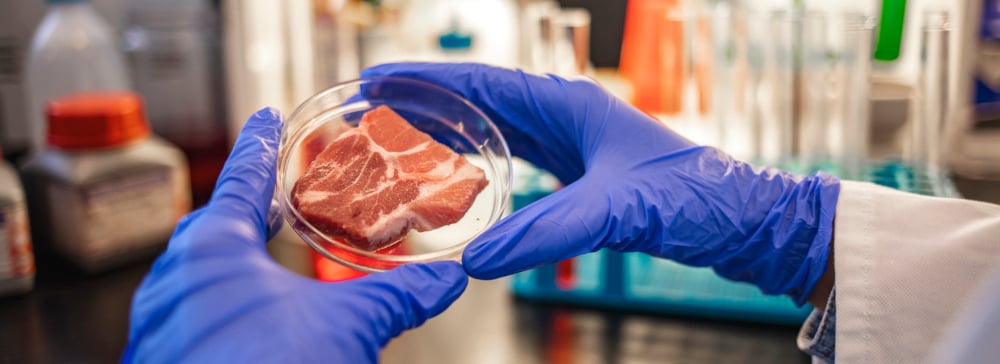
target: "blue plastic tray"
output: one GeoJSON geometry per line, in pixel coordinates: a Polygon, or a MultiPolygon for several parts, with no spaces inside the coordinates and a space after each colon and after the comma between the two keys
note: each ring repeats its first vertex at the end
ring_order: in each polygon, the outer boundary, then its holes
{"type": "MultiPolygon", "coordinates": [[[[512,281],[513,294],[526,299],[645,312],[673,314],[709,318],[785,324],[800,324],[812,310],[811,306],[796,307],[789,297],[764,295],[755,285],[727,280],[718,276],[709,268],[694,268],[639,253],[617,253],[606,249],[572,259],[570,268],[564,268],[561,275],[558,265],[548,265],[514,275],[512,281]]],[[[920,168],[893,161],[864,162],[855,180],[863,180],[910,192],[928,195],[957,197],[958,193],[948,177],[927,168],[920,168]]],[[[515,171],[518,177],[514,187],[513,207],[518,209],[552,192],[552,178],[526,165],[517,165],[515,171]]],[[[808,172],[819,170],[838,175],[837,169],[818,165],[812,168],[790,165],[783,165],[787,171],[808,172]]]]}

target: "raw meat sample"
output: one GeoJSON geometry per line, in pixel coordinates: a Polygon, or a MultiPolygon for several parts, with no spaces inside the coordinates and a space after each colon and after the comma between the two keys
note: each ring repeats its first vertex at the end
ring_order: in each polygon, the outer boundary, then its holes
{"type": "Polygon", "coordinates": [[[369,251],[381,249],[397,241],[411,229],[426,231],[454,223],[461,219],[488,182],[483,171],[458,154],[412,126],[388,107],[380,106],[364,114],[358,127],[343,133],[319,154],[293,188],[292,202],[307,221],[327,235],[343,237],[359,248],[369,251]]]}

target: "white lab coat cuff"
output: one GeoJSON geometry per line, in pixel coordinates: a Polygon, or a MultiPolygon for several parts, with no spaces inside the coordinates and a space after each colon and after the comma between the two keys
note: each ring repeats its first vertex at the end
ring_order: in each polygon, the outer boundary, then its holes
{"type": "Polygon", "coordinates": [[[844,363],[924,362],[936,341],[942,339],[944,329],[969,302],[970,297],[992,269],[1000,264],[1000,206],[965,200],[940,198],[911,194],[869,183],[843,181],[838,201],[833,249],[836,294],[836,359],[844,363]]]}

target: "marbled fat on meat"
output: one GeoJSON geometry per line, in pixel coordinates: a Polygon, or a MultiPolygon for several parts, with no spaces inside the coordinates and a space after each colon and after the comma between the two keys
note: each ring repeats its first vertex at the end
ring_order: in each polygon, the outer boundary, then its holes
{"type": "Polygon", "coordinates": [[[470,163],[463,157],[412,126],[387,106],[380,106],[364,114],[358,127],[343,133],[319,154],[293,188],[292,201],[302,216],[316,228],[331,236],[345,237],[357,247],[370,251],[378,250],[398,240],[410,230],[427,231],[458,222],[471,206],[477,195],[489,184],[482,169],[470,163]]]}

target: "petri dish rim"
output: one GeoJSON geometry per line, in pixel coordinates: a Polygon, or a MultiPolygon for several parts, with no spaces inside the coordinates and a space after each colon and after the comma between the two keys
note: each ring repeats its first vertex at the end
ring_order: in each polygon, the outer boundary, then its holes
{"type": "MultiPolygon", "coordinates": [[[[389,255],[363,250],[342,242],[324,233],[303,218],[290,202],[290,188],[285,181],[285,172],[293,154],[291,146],[296,145],[331,119],[366,108],[357,106],[370,103],[363,99],[352,102],[345,100],[334,106],[324,108],[308,119],[301,121],[302,125],[289,131],[288,124],[282,126],[283,132],[279,146],[278,173],[276,184],[276,196],[284,219],[307,244],[326,258],[362,271],[374,272],[383,271],[404,263],[424,262],[453,257],[460,252],[473,240],[502,218],[510,199],[512,179],[511,153],[508,144],[494,122],[481,110],[459,94],[433,83],[412,78],[392,76],[373,76],[360,78],[336,84],[312,96],[297,106],[286,120],[290,123],[296,120],[313,104],[332,97],[346,90],[360,87],[367,83],[398,83],[433,90],[451,98],[466,107],[485,123],[489,135],[496,135],[495,141],[490,138],[479,143],[475,147],[489,165],[494,178],[501,184],[493,189],[495,202],[490,212],[489,223],[463,241],[457,241],[447,248],[425,253],[409,255],[389,255]],[[393,266],[385,269],[367,266],[338,256],[323,245],[330,245],[351,255],[361,257],[393,266]],[[487,157],[485,151],[487,143],[499,143],[498,150],[489,152],[499,154],[496,158],[487,157]],[[308,229],[308,233],[322,240],[318,241],[295,228],[296,223],[308,229]]],[[[452,131],[468,139],[466,134],[449,124],[452,131]]]]}

